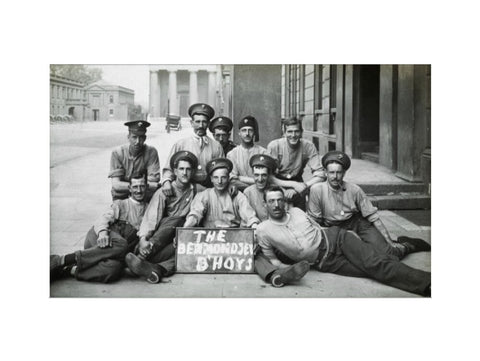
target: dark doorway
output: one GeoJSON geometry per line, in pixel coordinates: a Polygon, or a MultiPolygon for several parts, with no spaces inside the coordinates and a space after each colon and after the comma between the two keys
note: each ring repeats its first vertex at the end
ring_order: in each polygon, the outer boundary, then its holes
{"type": "Polygon", "coordinates": [[[74,107],[70,107],[68,110],[68,115],[72,116],[73,118],[74,114],[74,107]]]}
{"type": "Polygon", "coordinates": [[[380,83],[380,65],[362,65],[357,67],[359,71],[358,78],[357,114],[358,120],[356,155],[369,160],[378,162],[379,144],[379,105],[380,83]]]}
{"type": "Polygon", "coordinates": [[[98,109],[94,109],[93,112],[93,120],[95,121],[99,120],[99,111],[98,109]]]}

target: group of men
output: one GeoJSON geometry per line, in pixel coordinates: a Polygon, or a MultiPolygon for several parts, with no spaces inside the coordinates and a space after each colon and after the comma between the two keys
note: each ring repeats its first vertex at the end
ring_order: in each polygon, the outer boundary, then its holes
{"type": "Polygon", "coordinates": [[[51,279],[69,275],[87,281],[111,282],[120,278],[125,272],[154,284],[175,273],[175,233],[177,227],[217,227],[224,228],[247,227],[254,229],[256,237],[255,270],[264,281],[277,288],[298,281],[311,269],[350,276],[371,278],[388,285],[426,296],[430,295],[430,273],[415,269],[399,261],[409,253],[430,250],[430,245],[422,240],[403,236],[393,241],[380,219],[377,211],[360,187],[343,179],[352,161],[344,152],[332,151],[320,157],[313,143],[302,138],[302,124],[300,119],[293,117],[282,121],[283,138],[271,140],[266,149],[256,144],[260,137],[258,122],[253,116],[247,115],[238,121],[238,135],[241,143],[237,145],[230,140],[233,122],[226,116],[215,117],[214,109],[207,104],[199,103],[188,108],[193,134],[175,143],[170,152],[160,178],[160,166],[156,149],[145,144],[148,121],[127,122],[129,143],[112,152],[110,173],[113,203],[110,208],[88,232],[83,249],[70,254],[51,256],[51,279]],[[302,175],[308,165],[312,176],[305,182],[302,175]],[[209,128],[214,139],[206,135],[209,128]]]}

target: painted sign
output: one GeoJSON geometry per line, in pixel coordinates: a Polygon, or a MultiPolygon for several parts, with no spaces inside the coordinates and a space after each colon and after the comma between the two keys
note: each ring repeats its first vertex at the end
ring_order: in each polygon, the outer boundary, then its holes
{"type": "Polygon", "coordinates": [[[178,273],[254,273],[254,233],[253,229],[247,228],[177,228],[176,235],[177,244],[176,253],[176,268],[178,273]]]}

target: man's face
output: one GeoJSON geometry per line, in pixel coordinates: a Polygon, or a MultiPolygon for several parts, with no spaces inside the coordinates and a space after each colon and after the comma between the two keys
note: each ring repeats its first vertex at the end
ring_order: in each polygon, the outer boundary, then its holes
{"type": "Polygon", "coordinates": [[[254,168],[253,166],[253,176],[257,189],[262,190],[266,188],[268,180],[269,175],[268,168],[264,167],[259,167],[255,166],[254,168]]]}
{"type": "Polygon", "coordinates": [[[132,154],[138,154],[143,148],[146,139],[146,135],[136,135],[132,133],[129,133],[128,138],[130,146],[130,150],[132,154]]]}
{"type": "Polygon", "coordinates": [[[202,137],[206,135],[206,131],[208,127],[209,122],[207,116],[206,116],[202,114],[194,114],[192,118],[191,123],[194,133],[198,136],[202,136],[202,137]]]}
{"type": "Polygon", "coordinates": [[[140,178],[142,179],[131,179],[131,181],[129,185],[129,189],[132,197],[135,200],[140,202],[144,200],[146,192],[147,186],[147,184],[145,178],[140,178]]]}
{"type": "Polygon", "coordinates": [[[174,168],[174,173],[176,177],[176,178],[180,183],[185,185],[190,183],[192,175],[192,169],[191,165],[188,161],[180,160],[176,168],[174,168]]]}
{"type": "Polygon", "coordinates": [[[285,127],[284,134],[287,141],[291,146],[297,146],[299,143],[302,136],[302,130],[300,129],[300,125],[290,125],[285,127]]]}
{"type": "Polygon", "coordinates": [[[230,133],[225,131],[225,130],[219,128],[215,128],[214,131],[214,137],[222,146],[226,146],[228,144],[230,133]]]}
{"type": "Polygon", "coordinates": [[[219,168],[215,170],[214,170],[211,175],[211,180],[216,190],[222,192],[226,190],[227,190],[229,183],[229,174],[228,169],[224,168],[219,168]]]}
{"type": "Polygon", "coordinates": [[[246,144],[250,144],[253,143],[254,135],[254,128],[250,126],[245,126],[240,129],[238,134],[241,139],[242,143],[246,144]]]}
{"type": "Polygon", "coordinates": [[[274,191],[270,192],[267,192],[266,197],[266,207],[270,218],[275,219],[280,219],[284,217],[285,213],[285,201],[282,192],[278,191],[274,191]]]}
{"type": "Polygon", "coordinates": [[[334,163],[329,163],[326,168],[327,178],[327,180],[330,186],[334,189],[338,189],[342,186],[345,173],[341,164],[333,162],[334,163]]]}

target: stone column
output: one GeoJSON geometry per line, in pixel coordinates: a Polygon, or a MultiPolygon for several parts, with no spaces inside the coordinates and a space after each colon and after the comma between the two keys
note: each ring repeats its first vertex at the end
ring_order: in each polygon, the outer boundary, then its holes
{"type": "Polygon", "coordinates": [[[179,115],[178,105],[177,100],[177,83],[176,70],[171,70],[173,71],[169,71],[169,112],[170,114],[179,115]]]}
{"type": "Polygon", "coordinates": [[[159,117],[160,115],[160,92],[158,75],[158,71],[150,71],[150,83],[149,106],[149,112],[152,117],[159,117]]]}
{"type": "Polygon", "coordinates": [[[208,104],[215,108],[215,100],[216,82],[216,72],[214,71],[208,71],[208,104]]]}
{"type": "Polygon", "coordinates": [[[193,71],[190,71],[189,92],[189,98],[190,96],[189,102],[189,106],[198,102],[198,88],[197,75],[197,71],[195,70],[191,70],[193,71]]]}

